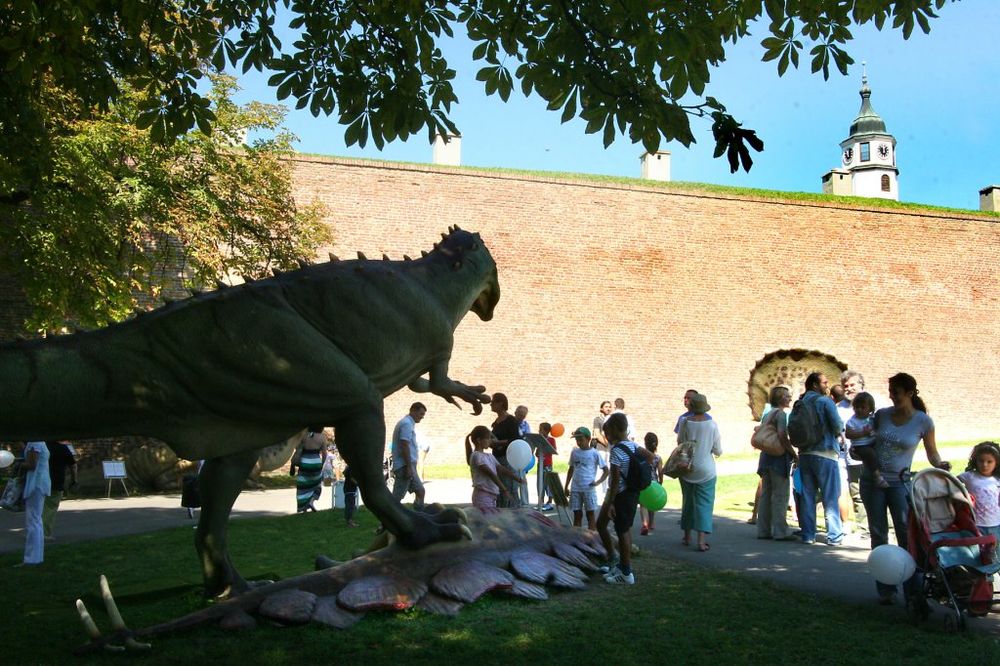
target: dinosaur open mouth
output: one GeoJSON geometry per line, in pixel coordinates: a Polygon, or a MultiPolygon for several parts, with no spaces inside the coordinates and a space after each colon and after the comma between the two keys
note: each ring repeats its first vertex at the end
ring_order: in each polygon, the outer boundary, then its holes
{"type": "Polygon", "coordinates": [[[494,268],[492,276],[483,290],[473,303],[471,310],[484,321],[489,321],[492,319],[494,310],[499,300],[500,292],[497,273],[494,268]]]}

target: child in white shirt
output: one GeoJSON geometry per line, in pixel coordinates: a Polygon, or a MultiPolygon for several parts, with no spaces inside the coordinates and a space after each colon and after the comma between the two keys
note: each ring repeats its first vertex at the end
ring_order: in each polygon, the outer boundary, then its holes
{"type": "Polygon", "coordinates": [[[845,425],[845,436],[850,442],[849,456],[862,462],[864,466],[871,474],[877,487],[882,488],[888,487],[888,483],[882,476],[878,468],[877,455],[874,446],[875,440],[873,415],[875,410],[875,405],[873,396],[865,391],[856,395],[852,403],[854,414],[845,425]]]}

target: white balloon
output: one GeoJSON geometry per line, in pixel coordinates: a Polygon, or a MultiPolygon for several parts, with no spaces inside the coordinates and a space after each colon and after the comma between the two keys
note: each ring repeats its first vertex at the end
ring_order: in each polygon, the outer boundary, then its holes
{"type": "Polygon", "coordinates": [[[532,458],[530,446],[526,441],[519,439],[511,442],[508,446],[506,454],[508,463],[515,470],[522,470],[526,468],[532,458]]]}
{"type": "Polygon", "coordinates": [[[15,457],[10,451],[4,450],[0,450],[0,469],[8,467],[15,461],[15,457]]]}
{"type": "Polygon", "coordinates": [[[898,585],[909,579],[914,573],[916,569],[916,563],[908,551],[896,545],[884,544],[872,550],[868,557],[868,569],[876,580],[887,585],[898,585]]]}

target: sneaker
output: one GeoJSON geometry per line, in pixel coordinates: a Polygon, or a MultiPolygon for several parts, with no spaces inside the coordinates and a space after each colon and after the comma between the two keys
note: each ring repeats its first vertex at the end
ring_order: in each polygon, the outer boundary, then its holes
{"type": "Polygon", "coordinates": [[[550,503],[545,503],[541,508],[542,511],[551,511],[554,509],[554,505],[550,503]]]}
{"type": "Polygon", "coordinates": [[[618,566],[618,562],[616,561],[614,562],[608,562],[598,567],[599,573],[606,575],[616,571],[620,571],[618,566]]]}
{"type": "Polygon", "coordinates": [[[802,539],[802,543],[806,545],[811,545],[816,543],[814,539],[802,539]]]}
{"type": "Polygon", "coordinates": [[[604,577],[605,581],[610,584],[617,584],[634,585],[635,581],[634,573],[625,574],[616,568],[615,570],[604,577]]]}
{"type": "Polygon", "coordinates": [[[837,547],[842,546],[844,542],[844,537],[834,540],[827,540],[825,545],[832,547],[837,547]]]}

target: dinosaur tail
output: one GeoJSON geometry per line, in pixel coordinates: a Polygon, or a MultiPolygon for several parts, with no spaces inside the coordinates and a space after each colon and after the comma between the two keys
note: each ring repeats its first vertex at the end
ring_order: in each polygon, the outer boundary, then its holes
{"type": "Polygon", "coordinates": [[[80,334],[58,338],[14,343],[0,347],[0,438],[19,441],[93,437],[124,433],[121,427],[115,427],[116,433],[104,432],[96,424],[109,421],[108,412],[117,412],[119,419],[128,406],[111,398],[113,370],[116,362],[103,356],[100,346],[80,334]]]}

